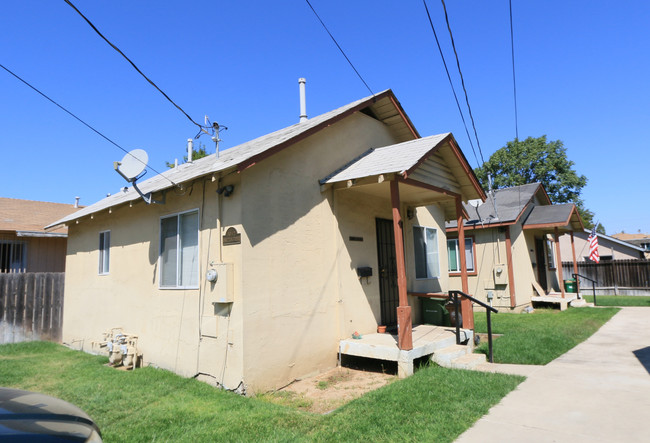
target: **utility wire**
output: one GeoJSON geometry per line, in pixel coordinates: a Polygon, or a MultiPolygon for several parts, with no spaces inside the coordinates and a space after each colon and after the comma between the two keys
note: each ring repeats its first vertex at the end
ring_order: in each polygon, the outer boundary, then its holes
{"type": "Polygon", "coordinates": [[[519,140],[518,133],[518,122],[517,99],[516,81],[515,72],[515,62],[514,39],[513,27],[512,4],[512,0],[509,0],[510,27],[511,43],[512,65],[513,81],[514,101],[515,121],[516,139],[519,140]]]}
{"type": "MultiPolygon", "coordinates": [[[[158,175],[163,175],[152,167],[141,161],[140,159],[133,155],[121,146],[90,125],[67,109],[36,88],[6,67],[0,63],[0,67],[16,78],[36,92],[49,101],[71,116],[97,134],[127,154],[130,155],[158,175]]],[[[162,176],[175,186],[177,186],[177,184],[167,177],[162,176]]]]}
{"type": "Polygon", "coordinates": [[[445,18],[447,26],[456,60],[457,66],[459,73],[463,90],[465,95],[466,101],[476,140],[480,156],[483,164],[485,163],[480,145],[480,142],[477,133],[474,120],[469,102],[468,96],[463,77],[459,61],[459,59],[455,45],[448,17],[445,1],[441,0],[445,14],[445,18]]]}
{"type": "Polygon", "coordinates": [[[315,15],[338,48],[339,50],[348,62],[359,78],[363,83],[371,94],[373,97],[375,94],[371,89],[355,67],[350,60],[341,47],[322,20],[311,4],[309,0],[306,0],[306,2],[315,15]]]}
{"type": "Polygon", "coordinates": [[[132,67],[156,89],[171,103],[180,111],[195,125],[200,128],[200,130],[206,134],[210,135],[206,129],[206,127],[196,122],[178,105],[164,92],[148,77],[135,65],[133,61],[126,56],[120,49],[108,40],[84,14],[69,0],[64,0],[67,4],[73,8],[88,24],[98,35],[116,51],[132,65],[132,67]]]}
{"type": "Polygon", "coordinates": [[[469,142],[478,166],[482,166],[479,161],[470,135],[468,129],[456,92],[454,87],[444,55],[436,32],[425,0],[423,2],[428,18],[432,31],[436,41],[449,82],[461,117],[469,142]]]}

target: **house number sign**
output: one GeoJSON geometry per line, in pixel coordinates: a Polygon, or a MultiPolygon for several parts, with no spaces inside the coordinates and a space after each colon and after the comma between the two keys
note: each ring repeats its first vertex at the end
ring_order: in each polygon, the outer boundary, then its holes
{"type": "Polygon", "coordinates": [[[233,227],[229,227],[231,228],[228,228],[224,236],[223,237],[223,245],[234,245],[241,244],[241,234],[237,232],[237,230],[233,227]]]}

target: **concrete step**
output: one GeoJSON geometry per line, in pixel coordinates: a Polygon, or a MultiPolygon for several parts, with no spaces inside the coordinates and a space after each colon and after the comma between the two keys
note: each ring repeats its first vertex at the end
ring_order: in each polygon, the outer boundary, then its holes
{"type": "Polygon", "coordinates": [[[474,369],[480,365],[486,364],[486,355],[481,353],[477,354],[472,353],[464,355],[453,360],[450,367],[456,369],[468,369],[466,370],[474,369]]]}
{"type": "Polygon", "coordinates": [[[451,367],[453,361],[471,352],[470,348],[466,346],[453,344],[453,345],[437,350],[433,353],[430,360],[444,367],[451,367]]]}

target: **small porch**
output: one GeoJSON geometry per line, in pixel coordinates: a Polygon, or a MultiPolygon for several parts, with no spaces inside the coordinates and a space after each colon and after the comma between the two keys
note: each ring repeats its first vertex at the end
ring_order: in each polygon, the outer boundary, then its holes
{"type": "MultiPolygon", "coordinates": [[[[441,267],[438,252],[438,231],[443,232],[444,220],[456,220],[461,226],[459,241],[464,242],[463,220],[468,216],[462,205],[463,200],[485,199],[484,193],[451,134],[441,134],[436,136],[421,138],[394,145],[371,149],[353,161],[345,165],[320,181],[322,191],[332,189],[333,193],[362,195],[386,203],[384,208],[390,208],[392,220],[384,216],[376,229],[379,290],[382,314],[377,323],[396,328],[399,334],[368,334],[361,340],[342,340],[340,346],[341,354],[398,362],[400,377],[413,373],[413,360],[433,353],[436,341],[443,339],[444,328],[434,334],[432,326],[423,325],[412,327],[418,320],[416,310],[413,315],[408,293],[412,291],[435,292],[445,291],[448,286],[445,265],[441,267]]],[[[470,300],[463,298],[459,303],[466,328],[473,329],[473,313],[470,300]]],[[[467,269],[464,254],[461,258],[462,289],[467,292],[467,269]]],[[[452,344],[456,341],[455,334],[447,329],[452,344]]],[[[441,236],[443,246],[445,238],[441,236]]]]}
{"type": "Polygon", "coordinates": [[[468,344],[460,346],[456,346],[456,336],[454,327],[427,325],[417,325],[412,328],[412,350],[400,349],[397,335],[386,333],[373,333],[364,335],[358,339],[344,339],[339,342],[339,354],[344,355],[397,362],[399,378],[404,378],[413,374],[414,368],[414,360],[427,356],[433,357],[436,353],[442,354],[457,353],[458,357],[472,353],[474,348],[473,331],[468,329],[461,329],[461,341],[468,344]]]}
{"type": "Polygon", "coordinates": [[[564,285],[565,278],[562,267],[563,260],[559,240],[560,235],[566,233],[570,234],[573,266],[573,272],[577,274],[577,263],[574,239],[574,232],[584,229],[581,218],[574,204],[561,204],[563,205],[540,206],[534,207],[526,221],[523,225],[523,229],[534,236],[534,247],[536,258],[536,275],[537,281],[533,281],[534,294],[531,298],[531,303],[545,303],[558,304],[561,310],[565,310],[570,302],[578,297],[579,289],[576,285],[576,293],[566,293],[564,285]],[[558,288],[553,287],[555,282],[558,288]]]}

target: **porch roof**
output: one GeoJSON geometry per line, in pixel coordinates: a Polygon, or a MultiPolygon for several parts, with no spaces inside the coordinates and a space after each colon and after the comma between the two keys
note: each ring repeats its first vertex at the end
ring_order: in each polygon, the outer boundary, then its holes
{"type": "Polygon", "coordinates": [[[396,177],[400,183],[402,201],[408,204],[426,205],[444,200],[451,200],[449,212],[455,219],[456,213],[454,198],[459,197],[464,200],[477,199],[485,200],[486,196],[469,164],[457,145],[451,132],[436,135],[382,147],[370,149],[355,159],[339,168],[320,180],[321,185],[331,185],[349,188],[362,189],[367,193],[379,195],[389,195],[387,181],[396,177]]]}
{"type": "Polygon", "coordinates": [[[523,229],[533,229],[556,228],[563,230],[583,231],[584,227],[581,220],[575,205],[571,203],[561,204],[545,206],[535,206],[527,218],[523,225],[523,229]]]}

